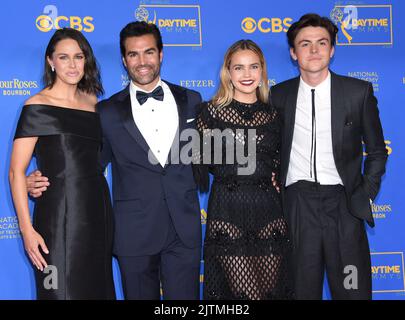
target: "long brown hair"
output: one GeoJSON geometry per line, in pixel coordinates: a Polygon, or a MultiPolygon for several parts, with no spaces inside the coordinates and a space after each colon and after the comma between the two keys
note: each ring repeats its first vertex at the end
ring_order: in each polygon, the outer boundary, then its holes
{"type": "Polygon", "coordinates": [[[249,50],[255,53],[259,58],[262,69],[262,85],[257,88],[256,92],[258,100],[264,103],[268,103],[269,97],[269,91],[267,71],[267,67],[265,59],[262,51],[258,45],[251,40],[239,40],[229,47],[224,57],[224,60],[220,72],[220,85],[218,90],[214,96],[212,100],[213,105],[220,108],[227,105],[231,103],[234,95],[234,89],[231,81],[229,69],[232,57],[237,52],[241,50],[249,50]]]}

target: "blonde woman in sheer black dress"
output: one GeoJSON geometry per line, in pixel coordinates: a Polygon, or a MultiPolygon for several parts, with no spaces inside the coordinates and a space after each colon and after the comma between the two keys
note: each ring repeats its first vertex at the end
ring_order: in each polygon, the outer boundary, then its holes
{"type": "Polygon", "coordinates": [[[249,40],[240,40],[231,46],[226,53],[220,75],[220,88],[212,100],[202,105],[201,112],[196,122],[200,133],[201,147],[196,156],[200,163],[194,166],[195,177],[201,191],[207,191],[209,186],[209,171],[214,178],[209,199],[204,247],[204,299],[249,299],[253,300],[272,299],[290,299],[294,297],[291,289],[288,256],[289,248],[288,229],[283,216],[277,180],[279,167],[280,127],[277,111],[269,104],[269,92],[266,65],[262,51],[255,43],[249,40]],[[221,146],[215,145],[215,134],[228,131],[234,143],[235,163],[226,163],[226,145],[232,145],[231,140],[221,146]],[[241,175],[247,164],[238,163],[237,145],[248,155],[249,143],[253,143],[256,150],[249,157],[256,169],[241,175]],[[214,163],[214,155],[222,157],[222,163],[214,163]],[[208,151],[203,148],[211,140],[212,149],[208,151]]]}

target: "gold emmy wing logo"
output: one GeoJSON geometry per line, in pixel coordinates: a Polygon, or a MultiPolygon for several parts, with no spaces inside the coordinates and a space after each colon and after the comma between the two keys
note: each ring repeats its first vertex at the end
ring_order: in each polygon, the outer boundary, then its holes
{"type": "Polygon", "coordinates": [[[343,34],[346,38],[349,44],[352,42],[353,37],[349,34],[347,30],[350,20],[350,15],[345,19],[343,20],[344,13],[343,12],[340,8],[336,7],[331,11],[330,16],[331,20],[339,27],[343,34]]]}
{"type": "Polygon", "coordinates": [[[139,21],[144,21],[150,23],[156,24],[157,19],[156,16],[156,11],[154,11],[154,16],[153,20],[149,20],[149,11],[144,7],[138,7],[135,12],[135,18],[139,21]]]}

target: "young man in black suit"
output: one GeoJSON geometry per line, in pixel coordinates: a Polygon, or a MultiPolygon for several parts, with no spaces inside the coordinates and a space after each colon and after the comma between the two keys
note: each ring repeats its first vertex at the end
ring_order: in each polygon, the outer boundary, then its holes
{"type": "Polygon", "coordinates": [[[325,270],[333,299],[371,299],[371,269],[370,254],[364,221],[374,227],[370,203],[377,195],[385,168],[387,156],[377,103],[372,86],[369,82],[338,75],[329,70],[330,61],[335,51],[335,40],[338,29],[329,19],[315,14],[308,14],[303,16],[289,28],[287,35],[292,59],[298,63],[300,76],[272,87],[272,102],[278,108],[283,124],[281,160],[281,181],[283,185],[284,210],[288,220],[293,244],[293,260],[296,297],[300,299],[321,299],[325,270]],[[366,157],[362,168],[363,154],[362,140],[365,145],[366,157]]]}

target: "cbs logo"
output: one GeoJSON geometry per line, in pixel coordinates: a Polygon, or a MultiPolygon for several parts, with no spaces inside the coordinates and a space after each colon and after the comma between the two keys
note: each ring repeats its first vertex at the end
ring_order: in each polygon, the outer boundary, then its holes
{"type": "Polygon", "coordinates": [[[58,16],[53,20],[50,16],[46,15],[42,15],[36,18],[36,26],[40,31],[44,32],[48,32],[54,28],[56,29],[60,29],[64,27],[70,27],[75,29],[79,31],[90,32],[94,31],[93,17],[87,16],[83,18],[83,19],[77,16],[72,16],[68,17],[64,16],[58,16]]]}
{"type": "Polygon", "coordinates": [[[272,33],[286,32],[291,25],[291,22],[294,20],[291,18],[284,18],[283,20],[280,18],[268,18],[266,17],[262,18],[256,22],[256,20],[250,17],[246,17],[246,18],[242,20],[241,27],[244,32],[249,34],[255,32],[258,28],[260,32],[265,33],[274,32],[272,33]]]}

